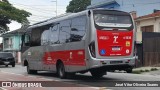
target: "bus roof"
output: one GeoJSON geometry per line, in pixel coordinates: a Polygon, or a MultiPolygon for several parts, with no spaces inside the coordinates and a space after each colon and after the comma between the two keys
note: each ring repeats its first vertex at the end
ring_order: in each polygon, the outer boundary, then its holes
{"type": "Polygon", "coordinates": [[[88,11],[93,10],[103,10],[114,11],[125,12],[123,11],[115,10],[111,10],[103,8],[98,8],[94,9],[90,9],[86,10],[76,13],[68,13],[60,15],[56,17],[51,18],[44,21],[39,22],[34,24],[27,28],[33,28],[45,25],[50,24],[54,22],[56,22],[67,19],[71,18],[82,15],[86,15],[88,11]]]}
{"type": "Polygon", "coordinates": [[[50,19],[48,19],[44,21],[36,23],[30,26],[29,28],[32,28],[45,25],[50,24],[54,22],[57,22],[63,20],[68,19],[72,17],[75,17],[81,15],[85,15],[88,10],[86,10],[81,12],[75,13],[68,13],[60,15],[61,16],[54,17],[50,19]]]}

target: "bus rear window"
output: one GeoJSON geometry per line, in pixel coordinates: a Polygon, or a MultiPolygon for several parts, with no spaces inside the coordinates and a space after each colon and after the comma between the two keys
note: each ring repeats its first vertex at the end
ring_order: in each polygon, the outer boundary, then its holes
{"type": "Polygon", "coordinates": [[[130,15],[121,15],[117,14],[119,15],[113,14],[103,14],[105,13],[102,14],[98,13],[100,14],[97,13],[95,14],[94,15],[94,19],[96,28],[102,28],[100,29],[105,28],[116,28],[131,29],[133,26],[132,21],[130,15]]]}

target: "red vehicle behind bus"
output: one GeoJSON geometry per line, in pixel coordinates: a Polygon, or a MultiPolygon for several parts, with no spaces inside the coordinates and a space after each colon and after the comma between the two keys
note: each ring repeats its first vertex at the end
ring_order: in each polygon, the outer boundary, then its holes
{"type": "Polygon", "coordinates": [[[28,28],[22,38],[22,55],[23,65],[27,67],[27,73],[35,73],[38,71],[52,71],[57,72],[60,78],[65,78],[68,74],[82,73],[90,71],[93,77],[101,77],[106,74],[106,71],[115,70],[124,70],[128,72],[132,72],[132,69],[135,63],[134,48],[135,33],[133,19],[129,13],[115,10],[97,9],[87,10],[78,13],[68,14],[50,19],[33,25],[28,28]]]}

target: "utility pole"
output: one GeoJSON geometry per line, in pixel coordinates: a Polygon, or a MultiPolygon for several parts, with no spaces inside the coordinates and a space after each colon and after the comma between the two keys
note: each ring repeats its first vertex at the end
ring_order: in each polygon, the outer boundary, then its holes
{"type": "Polygon", "coordinates": [[[57,7],[57,0],[53,1],[50,2],[55,2],[56,4],[56,11],[55,12],[57,17],[58,12],[57,7]]]}

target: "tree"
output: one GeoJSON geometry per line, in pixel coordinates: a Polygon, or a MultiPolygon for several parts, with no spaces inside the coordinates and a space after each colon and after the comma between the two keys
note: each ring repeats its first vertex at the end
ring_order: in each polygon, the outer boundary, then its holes
{"type": "Polygon", "coordinates": [[[86,10],[87,6],[89,6],[91,4],[91,0],[74,0],[70,1],[69,5],[65,8],[67,9],[66,12],[70,12],[74,13],[75,12],[79,12],[85,10],[86,10]]]}
{"type": "Polygon", "coordinates": [[[3,32],[9,31],[9,29],[7,25],[8,24],[10,24],[12,20],[15,21],[16,21],[22,24],[26,23],[30,23],[29,22],[27,18],[28,17],[32,14],[28,12],[23,10],[18,9],[12,6],[8,1],[9,0],[0,0],[0,33],[5,33],[3,32]]]}

